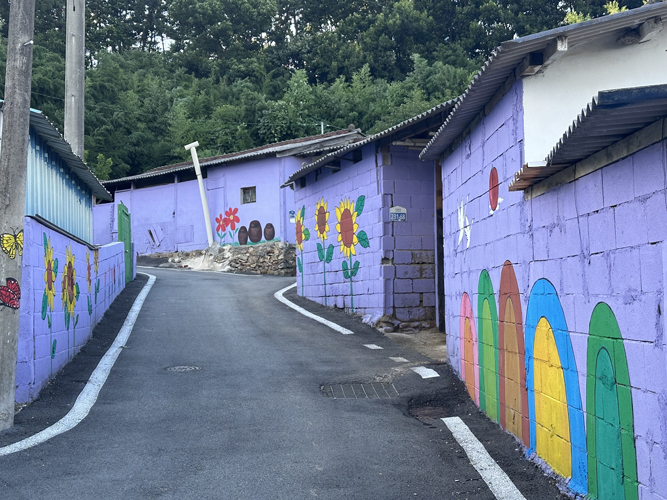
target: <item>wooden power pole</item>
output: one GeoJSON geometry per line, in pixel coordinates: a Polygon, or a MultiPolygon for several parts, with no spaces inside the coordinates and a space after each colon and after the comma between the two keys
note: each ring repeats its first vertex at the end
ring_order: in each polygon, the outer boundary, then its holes
{"type": "Polygon", "coordinates": [[[10,6],[8,42],[0,158],[0,232],[11,236],[6,237],[0,257],[0,283],[2,287],[2,305],[0,309],[0,431],[13,426],[14,417],[19,318],[18,301],[20,297],[20,288],[22,265],[22,249],[29,133],[31,76],[32,68],[35,0],[12,0],[10,6]]]}

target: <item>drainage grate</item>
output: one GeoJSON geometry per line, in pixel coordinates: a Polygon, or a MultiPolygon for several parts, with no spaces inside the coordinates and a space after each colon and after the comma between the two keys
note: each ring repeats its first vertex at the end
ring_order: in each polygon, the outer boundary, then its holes
{"type": "Polygon", "coordinates": [[[197,366],[174,366],[166,368],[166,371],[175,372],[184,372],[197,371],[201,370],[201,368],[197,366]]]}
{"type": "Polygon", "coordinates": [[[393,384],[373,383],[351,383],[347,384],[339,384],[325,385],[321,386],[321,390],[324,396],[336,399],[388,399],[397,397],[399,394],[393,384]]]}

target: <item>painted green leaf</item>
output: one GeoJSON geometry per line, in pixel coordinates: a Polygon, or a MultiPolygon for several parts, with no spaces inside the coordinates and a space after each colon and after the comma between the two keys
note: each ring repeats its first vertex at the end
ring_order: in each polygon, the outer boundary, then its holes
{"type": "Polygon", "coordinates": [[[300,273],[304,272],[303,271],[302,263],[300,258],[298,256],[297,258],[297,266],[300,273]]]}
{"type": "Polygon", "coordinates": [[[75,283],[75,288],[76,292],[75,294],[75,298],[77,301],[80,295],[79,283],[75,283]]]}
{"type": "Polygon", "coordinates": [[[364,248],[369,248],[370,244],[369,239],[365,231],[360,231],[357,233],[357,237],[360,245],[364,248]]]}
{"type": "Polygon", "coordinates": [[[342,264],[342,268],[345,279],[350,279],[350,274],[348,265],[347,261],[343,261],[342,264]]]}
{"type": "Polygon", "coordinates": [[[360,267],[360,263],[359,261],[355,261],[351,272],[352,277],[354,277],[356,276],[358,272],[360,267]]]}
{"type": "Polygon", "coordinates": [[[70,321],[70,316],[69,312],[67,308],[65,308],[65,322],[66,328],[68,331],[69,327],[70,321]]]}
{"type": "Polygon", "coordinates": [[[79,314],[77,314],[75,318],[74,325],[74,327],[76,327],[78,323],[79,319],[79,314]]]}
{"type": "Polygon", "coordinates": [[[43,241],[44,253],[46,256],[48,245],[48,241],[47,237],[45,233],[43,233],[43,241]]]}
{"type": "Polygon", "coordinates": [[[52,323],[51,316],[47,316],[47,320],[49,329],[51,329],[52,325],[52,323]]]}
{"type": "Polygon", "coordinates": [[[300,217],[303,221],[305,217],[305,206],[306,205],[302,206],[300,213],[300,217]]]}
{"type": "Polygon", "coordinates": [[[57,340],[54,339],[51,348],[51,359],[54,359],[56,352],[57,340]]]}
{"type": "Polygon", "coordinates": [[[317,246],[317,250],[319,262],[325,259],[325,256],[324,249],[320,243],[318,241],[317,246]]]}
{"type": "Polygon", "coordinates": [[[303,233],[304,237],[304,241],[308,241],[310,238],[310,233],[308,229],[306,228],[304,228],[303,233]]]}
{"type": "Polygon", "coordinates": [[[57,257],[54,261],[53,270],[56,276],[57,276],[58,272],[58,260],[57,257]]]}
{"type": "Polygon", "coordinates": [[[48,299],[46,289],[43,296],[43,298],[41,312],[41,318],[43,321],[46,317],[48,303],[48,299]]]}
{"type": "Polygon", "coordinates": [[[334,252],[334,248],[333,244],[330,244],[327,249],[326,254],[326,263],[330,263],[332,261],[334,252]]]}
{"type": "Polygon", "coordinates": [[[357,198],[355,206],[355,211],[357,214],[357,216],[361,215],[363,211],[365,204],[365,197],[366,196],[362,195],[357,198]]]}

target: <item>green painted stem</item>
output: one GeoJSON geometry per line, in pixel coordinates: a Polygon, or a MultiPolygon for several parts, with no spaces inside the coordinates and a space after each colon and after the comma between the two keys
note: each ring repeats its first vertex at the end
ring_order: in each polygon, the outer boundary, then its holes
{"type": "Polygon", "coordinates": [[[352,278],[353,278],[352,273],[352,258],[350,253],[350,259],[349,257],[350,263],[350,283],[351,303],[351,312],[354,312],[353,291],[353,287],[352,278]]]}
{"type": "Polygon", "coordinates": [[[324,289],[324,296],[325,306],[328,305],[327,302],[326,283],[326,257],[323,261],[323,265],[324,289]]]}
{"type": "Polygon", "coordinates": [[[301,263],[302,269],[301,267],[302,286],[302,296],[304,296],[304,274],[305,266],[303,256],[303,251],[301,251],[301,263]]]}

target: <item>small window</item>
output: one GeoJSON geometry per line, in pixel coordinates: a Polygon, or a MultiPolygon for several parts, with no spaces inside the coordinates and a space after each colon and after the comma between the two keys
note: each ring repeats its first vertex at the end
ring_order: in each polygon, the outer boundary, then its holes
{"type": "Polygon", "coordinates": [[[241,204],[253,203],[257,202],[256,201],[256,187],[249,187],[241,188],[241,204]]]}

